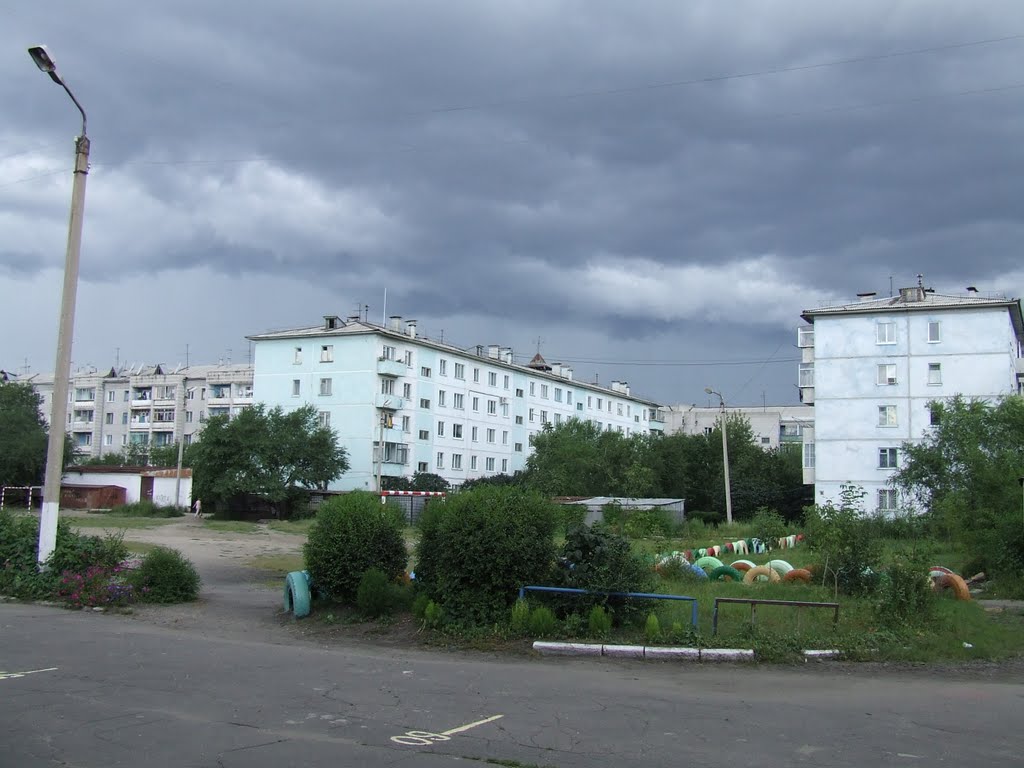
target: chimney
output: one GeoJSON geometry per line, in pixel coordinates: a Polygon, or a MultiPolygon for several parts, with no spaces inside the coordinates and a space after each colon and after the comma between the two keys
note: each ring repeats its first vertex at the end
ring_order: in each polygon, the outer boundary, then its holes
{"type": "Polygon", "coordinates": [[[557,376],[562,376],[562,365],[560,362],[550,363],[550,372],[557,376]]]}
{"type": "Polygon", "coordinates": [[[900,297],[903,302],[910,303],[919,302],[923,301],[925,292],[923,287],[919,286],[913,286],[915,287],[903,288],[900,289],[900,297]]]}
{"type": "Polygon", "coordinates": [[[413,339],[417,338],[417,326],[418,324],[416,320],[409,320],[406,324],[406,331],[408,336],[413,339]]]}
{"type": "Polygon", "coordinates": [[[506,347],[502,347],[500,350],[500,359],[504,362],[508,364],[513,364],[513,352],[512,348],[506,347]]]}
{"type": "Polygon", "coordinates": [[[488,345],[488,358],[495,359],[499,359],[499,345],[488,345]]]}
{"type": "Polygon", "coordinates": [[[569,380],[573,380],[573,369],[570,367],[563,367],[562,374],[565,378],[569,380]]]}
{"type": "Polygon", "coordinates": [[[401,316],[393,315],[389,317],[389,330],[397,332],[401,332],[401,326],[402,320],[401,316]]]}

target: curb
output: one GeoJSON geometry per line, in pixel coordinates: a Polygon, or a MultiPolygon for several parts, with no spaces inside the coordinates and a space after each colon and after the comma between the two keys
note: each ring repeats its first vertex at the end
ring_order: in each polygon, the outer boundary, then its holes
{"type": "MultiPolygon", "coordinates": [[[[579,656],[674,661],[741,662],[754,662],[756,659],[754,649],[706,649],[683,647],[667,647],[628,645],[573,643],[534,641],[533,650],[545,656],[579,656]]],[[[836,660],[842,657],[841,651],[834,649],[812,649],[801,652],[806,660],[836,660]]]]}

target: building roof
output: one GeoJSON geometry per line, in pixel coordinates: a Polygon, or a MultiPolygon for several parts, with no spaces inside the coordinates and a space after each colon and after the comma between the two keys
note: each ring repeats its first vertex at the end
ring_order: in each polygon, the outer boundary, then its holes
{"type": "Polygon", "coordinates": [[[561,503],[592,506],[602,506],[610,504],[615,504],[628,509],[646,509],[683,503],[686,500],[679,498],[643,498],[598,496],[586,498],[570,497],[564,497],[578,499],[561,503]]]}
{"type": "Polygon", "coordinates": [[[952,310],[988,308],[994,309],[1005,308],[1009,311],[1012,323],[1018,338],[1024,341],[1024,317],[1022,313],[1021,300],[999,296],[981,296],[974,294],[941,294],[919,288],[902,289],[898,295],[876,299],[866,299],[851,303],[821,306],[817,308],[804,310],[800,316],[807,322],[813,323],[815,318],[842,315],[876,314],[898,312],[933,312],[937,310],[952,310]]]}

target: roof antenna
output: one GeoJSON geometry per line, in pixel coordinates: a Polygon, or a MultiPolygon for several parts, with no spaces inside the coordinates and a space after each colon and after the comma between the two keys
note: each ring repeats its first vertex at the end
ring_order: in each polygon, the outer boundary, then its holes
{"type": "Polygon", "coordinates": [[[972,293],[978,293],[978,289],[976,287],[972,285],[973,286],[968,286],[966,287],[966,291],[972,293]]]}
{"type": "Polygon", "coordinates": [[[919,273],[916,276],[918,280],[918,287],[923,289],[923,274],[919,273]]]}
{"type": "Polygon", "coordinates": [[[893,275],[889,275],[890,291],[890,297],[894,296],[893,295],[893,275]]]}

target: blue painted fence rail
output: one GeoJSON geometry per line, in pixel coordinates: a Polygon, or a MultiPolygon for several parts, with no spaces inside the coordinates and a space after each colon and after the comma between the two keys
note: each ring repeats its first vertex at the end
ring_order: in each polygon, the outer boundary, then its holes
{"type": "Polygon", "coordinates": [[[519,587],[519,598],[524,599],[526,591],[554,593],[601,595],[612,597],[624,597],[648,599],[656,599],[689,601],[691,605],[691,624],[696,629],[698,621],[698,606],[696,598],[688,596],[651,593],[623,592],[594,591],[575,588],[567,588],[531,585],[519,587]]]}

